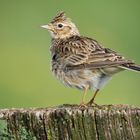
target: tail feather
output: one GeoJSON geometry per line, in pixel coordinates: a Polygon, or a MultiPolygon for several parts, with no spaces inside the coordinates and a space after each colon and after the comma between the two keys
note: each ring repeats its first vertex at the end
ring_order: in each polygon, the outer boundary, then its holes
{"type": "Polygon", "coordinates": [[[140,65],[132,64],[124,64],[122,65],[124,69],[133,70],[139,72],[140,72],[140,65]]]}

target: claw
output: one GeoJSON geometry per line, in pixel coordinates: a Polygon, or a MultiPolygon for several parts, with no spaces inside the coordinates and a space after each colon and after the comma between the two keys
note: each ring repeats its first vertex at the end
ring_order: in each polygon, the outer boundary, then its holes
{"type": "Polygon", "coordinates": [[[95,103],[90,101],[91,102],[89,102],[85,105],[90,106],[95,106],[99,107],[99,105],[95,103]]]}
{"type": "Polygon", "coordinates": [[[80,103],[79,107],[80,109],[83,108],[87,108],[88,107],[87,104],[83,103],[80,103]]]}

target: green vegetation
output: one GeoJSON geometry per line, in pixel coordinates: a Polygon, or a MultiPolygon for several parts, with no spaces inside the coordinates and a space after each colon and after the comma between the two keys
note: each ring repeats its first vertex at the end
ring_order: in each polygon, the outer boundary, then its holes
{"type": "MultiPolygon", "coordinates": [[[[50,37],[47,31],[40,28],[40,25],[48,23],[57,12],[62,10],[66,12],[69,17],[75,22],[79,29],[81,34],[87,36],[94,38],[106,47],[107,47],[119,52],[126,57],[135,60],[135,62],[140,64],[140,13],[140,1],[135,0],[101,1],[96,0],[92,1],[60,1],[48,0],[32,1],[34,0],[26,1],[17,0],[7,1],[1,1],[0,2],[0,108],[23,107],[44,107],[61,104],[76,104],[80,103],[82,92],[77,90],[65,87],[56,80],[51,73],[50,68],[50,56],[49,51],[50,41],[50,37]]],[[[127,104],[140,105],[140,74],[127,71],[116,75],[108,85],[99,93],[95,101],[100,104],[127,104]]],[[[87,101],[92,95],[91,91],[87,96],[87,101]]]]}

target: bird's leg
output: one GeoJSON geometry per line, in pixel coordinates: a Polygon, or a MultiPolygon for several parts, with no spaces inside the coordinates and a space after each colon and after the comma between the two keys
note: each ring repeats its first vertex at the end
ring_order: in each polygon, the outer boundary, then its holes
{"type": "Polygon", "coordinates": [[[94,102],[96,96],[99,91],[99,89],[97,89],[94,94],[92,98],[87,104],[87,105],[91,105],[95,103],[94,102]]]}
{"type": "Polygon", "coordinates": [[[89,87],[86,87],[84,90],[84,91],[80,105],[81,106],[86,106],[85,103],[85,97],[87,93],[89,87]]]}

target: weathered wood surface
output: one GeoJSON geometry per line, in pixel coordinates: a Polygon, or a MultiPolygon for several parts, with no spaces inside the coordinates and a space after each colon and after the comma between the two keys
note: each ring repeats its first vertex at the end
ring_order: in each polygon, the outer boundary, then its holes
{"type": "Polygon", "coordinates": [[[140,108],[125,105],[108,105],[96,106],[85,108],[80,108],[76,105],[64,105],[56,107],[51,108],[35,109],[0,109],[0,140],[140,140],[140,108]]]}

